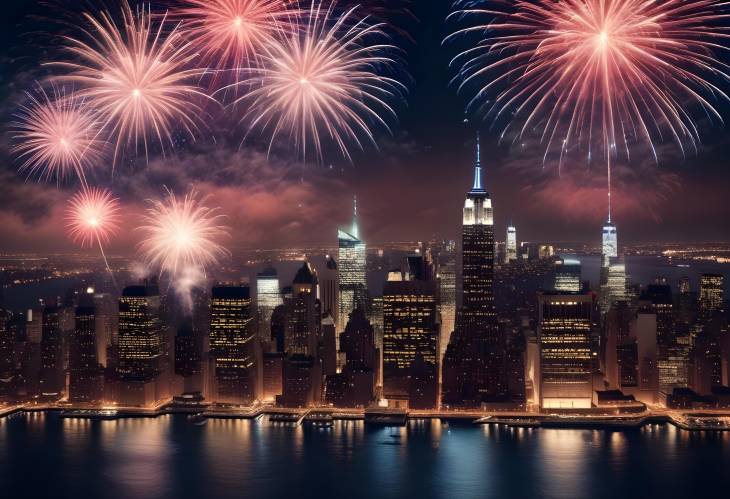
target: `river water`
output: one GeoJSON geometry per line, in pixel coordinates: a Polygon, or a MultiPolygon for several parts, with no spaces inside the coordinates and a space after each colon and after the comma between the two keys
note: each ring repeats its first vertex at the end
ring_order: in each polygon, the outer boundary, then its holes
{"type": "Polygon", "coordinates": [[[730,497],[730,434],[686,432],[666,424],[625,431],[545,429],[517,429],[415,420],[403,428],[371,428],[360,422],[336,422],[333,428],[282,425],[266,421],[212,420],[198,427],[182,416],[107,421],[63,420],[56,413],[19,415],[0,421],[0,488],[3,497],[104,498],[310,498],[523,498],[730,497]]]}

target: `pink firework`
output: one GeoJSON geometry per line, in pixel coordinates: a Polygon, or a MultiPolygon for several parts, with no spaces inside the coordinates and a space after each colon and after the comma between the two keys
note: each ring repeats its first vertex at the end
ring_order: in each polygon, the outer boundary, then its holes
{"type": "Polygon", "coordinates": [[[100,246],[107,243],[119,231],[120,215],[120,209],[119,200],[113,196],[109,190],[96,188],[91,188],[80,191],[70,200],[66,218],[69,237],[83,247],[90,247],[98,243],[100,246]]]}
{"type": "Polygon", "coordinates": [[[183,20],[184,31],[189,39],[195,44],[205,64],[222,72],[229,70],[237,70],[251,65],[266,46],[272,44],[280,32],[292,32],[296,30],[298,11],[290,6],[291,1],[281,0],[182,0],[182,4],[175,14],[183,20]]]}
{"type": "Polygon", "coordinates": [[[271,136],[270,146],[281,136],[292,142],[305,159],[309,148],[314,148],[319,159],[323,157],[323,146],[328,142],[334,144],[345,158],[350,158],[349,145],[353,143],[362,149],[364,139],[374,144],[373,126],[379,125],[388,130],[386,119],[396,114],[389,101],[402,96],[406,88],[392,76],[398,69],[399,61],[392,55],[398,53],[397,49],[387,43],[382,24],[370,24],[367,18],[360,18],[356,7],[336,16],[331,9],[323,9],[322,4],[314,2],[307,16],[306,24],[298,31],[282,35],[282,40],[268,46],[260,58],[260,66],[252,69],[242,83],[249,91],[236,102],[247,109],[242,119],[249,131],[258,130],[271,136]]]}
{"type": "Polygon", "coordinates": [[[465,0],[452,16],[468,23],[451,37],[474,33],[479,36],[478,43],[455,58],[454,63],[460,66],[461,89],[477,88],[476,95],[470,104],[487,118],[503,124],[503,137],[510,133],[516,142],[536,131],[545,147],[545,161],[551,152],[558,152],[560,166],[565,155],[572,149],[587,149],[590,162],[592,148],[596,147],[607,163],[610,221],[611,160],[620,156],[628,158],[633,147],[644,145],[658,162],[655,144],[670,139],[684,152],[687,145],[696,150],[700,138],[696,118],[701,117],[723,121],[712,101],[729,98],[717,83],[728,81],[727,66],[718,60],[716,53],[727,49],[729,9],[725,0],[555,0],[483,1],[465,0]]]}
{"type": "Polygon", "coordinates": [[[209,208],[204,205],[206,198],[200,200],[194,191],[181,198],[169,191],[163,200],[153,201],[144,218],[144,225],[137,229],[143,234],[143,239],[138,248],[148,265],[170,276],[172,280],[176,281],[192,268],[199,269],[204,272],[207,267],[215,264],[229,252],[218,242],[228,235],[228,228],[220,225],[223,217],[216,208],[209,208]]]}
{"type": "Polygon", "coordinates": [[[199,130],[203,113],[199,103],[207,97],[196,84],[204,70],[196,69],[193,63],[197,56],[190,43],[184,40],[177,24],[170,28],[164,17],[155,28],[151,12],[142,7],[134,13],[127,2],[123,2],[121,25],[117,24],[107,11],[95,16],[83,14],[90,27],[81,39],[66,37],[67,51],[74,60],[52,63],[68,70],[68,74],[59,77],[63,81],[69,81],[80,87],[79,93],[102,115],[103,126],[115,140],[115,163],[121,151],[132,144],[136,149],[142,144],[147,156],[150,139],[156,140],[164,151],[166,144],[173,146],[172,128],[178,126],[193,138],[199,130]]]}
{"type": "Polygon", "coordinates": [[[22,106],[11,124],[14,142],[11,150],[22,163],[19,169],[44,179],[54,178],[59,181],[75,173],[82,183],[86,186],[86,171],[99,163],[102,157],[103,141],[99,139],[99,124],[94,116],[88,109],[83,99],[72,93],[67,94],[55,87],[51,95],[39,87],[37,94],[27,93],[29,103],[22,106]]]}

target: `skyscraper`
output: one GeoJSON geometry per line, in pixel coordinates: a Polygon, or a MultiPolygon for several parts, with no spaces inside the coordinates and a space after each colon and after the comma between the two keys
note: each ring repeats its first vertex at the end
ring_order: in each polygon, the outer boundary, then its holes
{"type": "Polygon", "coordinates": [[[609,219],[603,228],[602,237],[602,258],[603,266],[608,266],[610,259],[618,257],[618,251],[617,230],[616,226],[612,223],[609,214],[609,219]]]}
{"type": "Polygon", "coordinates": [[[516,228],[511,222],[507,229],[506,242],[506,246],[505,259],[506,263],[517,260],[517,239],[516,228]]]}
{"type": "Polygon", "coordinates": [[[567,292],[578,293],[582,290],[581,271],[581,261],[574,258],[562,258],[556,263],[554,289],[560,292],[567,292]]]}
{"type": "Polygon", "coordinates": [[[455,243],[451,241],[444,243],[442,249],[439,253],[438,258],[439,262],[438,269],[439,297],[439,310],[441,318],[441,337],[440,341],[441,347],[440,358],[443,358],[451,336],[455,328],[456,308],[456,264],[455,243]]]}
{"type": "Polygon", "coordinates": [[[118,374],[123,381],[139,381],[144,382],[151,381],[159,374],[162,351],[162,339],[160,321],[160,298],[157,284],[148,282],[140,285],[129,286],[125,288],[119,301],[118,352],[118,374]]]}
{"type": "Polygon", "coordinates": [[[455,328],[444,356],[443,379],[443,401],[446,405],[478,407],[485,401],[494,401],[507,395],[505,372],[505,347],[501,333],[497,325],[494,298],[494,265],[495,253],[492,200],[483,185],[479,137],[477,135],[477,150],[472,189],[467,194],[463,211],[461,289],[461,307],[457,315],[455,328]]]}
{"type": "Polygon", "coordinates": [[[87,295],[82,295],[79,305],[75,311],[75,328],[71,338],[71,347],[69,351],[69,400],[76,402],[92,402],[101,400],[103,392],[103,380],[101,376],[101,370],[97,355],[96,314],[91,292],[87,295]]]}
{"type": "Polygon", "coordinates": [[[296,273],[292,287],[292,304],[285,341],[285,349],[288,354],[299,354],[307,356],[317,356],[317,345],[320,337],[321,319],[321,306],[318,296],[318,282],[317,273],[308,262],[304,262],[302,266],[296,273]]]}
{"type": "Polygon", "coordinates": [[[462,292],[461,325],[475,351],[466,356],[474,358],[476,364],[474,376],[480,399],[485,400],[504,395],[506,391],[504,364],[505,349],[497,326],[494,296],[494,272],[495,254],[493,209],[491,199],[483,184],[479,135],[477,135],[476,158],[473,187],[467,194],[463,211],[462,244],[462,292]]]}
{"type": "Polygon", "coordinates": [[[699,301],[700,313],[704,318],[708,318],[713,314],[721,310],[723,306],[723,295],[724,277],[720,274],[703,274],[700,278],[700,284],[699,301]]]}
{"type": "Polygon", "coordinates": [[[48,399],[58,399],[63,395],[65,384],[63,361],[63,340],[61,328],[59,323],[60,309],[56,306],[46,306],[42,313],[42,335],[40,344],[41,352],[41,367],[39,379],[41,397],[48,399]]]}
{"type": "Polygon", "coordinates": [[[357,221],[357,202],[355,197],[352,228],[348,232],[339,228],[338,233],[339,258],[338,267],[339,286],[338,309],[338,332],[343,331],[351,313],[355,308],[360,307],[366,308],[367,289],[366,276],[366,244],[359,239],[359,229],[357,221]]]}
{"type": "Polygon", "coordinates": [[[338,306],[339,292],[338,265],[334,258],[330,255],[327,255],[324,267],[318,273],[320,292],[320,299],[323,314],[330,313],[337,327],[338,322],[339,304],[338,306]]]}
{"type": "Polygon", "coordinates": [[[212,288],[210,326],[210,348],[215,360],[215,376],[218,388],[218,401],[227,403],[246,404],[254,401],[256,384],[255,349],[255,333],[252,322],[250,290],[248,286],[238,285],[220,285],[212,288]]]}
{"type": "MultiPolygon", "coordinates": [[[[13,356],[15,337],[13,330],[8,323],[8,314],[0,302],[0,402],[8,398],[14,390],[13,385],[13,378],[15,374],[15,366],[13,360],[13,356]]],[[[3,282],[0,282],[1,287],[3,282]]]]}
{"type": "Polygon", "coordinates": [[[264,342],[268,343],[271,338],[270,330],[272,313],[277,306],[282,304],[282,300],[278,276],[276,269],[272,267],[269,267],[257,274],[256,288],[257,290],[257,319],[258,323],[259,339],[264,342]]]}
{"type": "Polygon", "coordinates": [[[463,211],[462,244],[462,314],[464,325],[483,331],[487,328],[494,325],[496,318],[493,289],[494,271],[494,240],[493,211],[491,199],[483,186],[479,139],[477,139],[477,156],[473,186],[467,195],[463,211]]]}
{"type": "Polygon", "coordinates": [[[625,299],[625,277],[626,273],[625,264],[619,258],[617,232],[616,226],[612,223],[611,216],[611,194],[609,189],[608,198],[608,219],[602,230],[602,248],[600,277],[600,306],[602,314],[606,314],[612,305],[618,301],[625,299]]]}
{"type": "Polygon", "coordinates": [[[593,298],[591,294],[578,295],[570,294],[540,294],[539,299],[539,324],[538,339],[540,347],[540,408],[557,409],[579,409],[590,408],[592,402],[591,333],[593,298]]]}
{"type": "MultiPolygon", "coordinates": [[[[422,361],[432,365],[433,383],[436,387],[438,383],[439,347],[439,332],[437,320],[436,293],[436,285],[435,281],[419,280],[390,279],[384,284],[383,299],[384,333],[383,340],[383,396],[395,405],[404,405],[411,392],[412,372],[416,358],[420,356],[422,361]]],[[[436,402],[434,395],[433,406],[436,402]]]]}

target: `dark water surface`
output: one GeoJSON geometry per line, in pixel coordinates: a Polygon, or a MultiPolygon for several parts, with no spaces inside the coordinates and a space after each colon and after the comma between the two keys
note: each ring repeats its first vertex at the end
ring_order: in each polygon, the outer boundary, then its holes
{"type": "Polygon", "coordinates": [[[19,415],[0,422],[0,497],[107,498],[290,498],[307,497],[334,498],[499,498],[508,497],[601,498],[644,497],[669,498],[692,497],[730,497],[730,434],[684,432],[667,425],[620,432],[588,430],[518,429],[412,421],[407,428],[366,428],[362,422],[337,422],[333,428],[279,426],[265,421],[211,420],[204,426],[194,426],[183,416],[107,421],[62,420],[56,414],[19,415]]]}

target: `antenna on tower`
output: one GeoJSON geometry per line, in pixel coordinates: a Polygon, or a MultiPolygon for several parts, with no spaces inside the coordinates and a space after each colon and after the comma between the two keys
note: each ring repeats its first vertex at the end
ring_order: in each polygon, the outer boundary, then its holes
{"type": "Polygon", "coordinates": [[[608,224],[611,225],[612,198],[611,193],[612,184],[610,150],[607,161],[607,185],[608,207],[608,224]]]}

